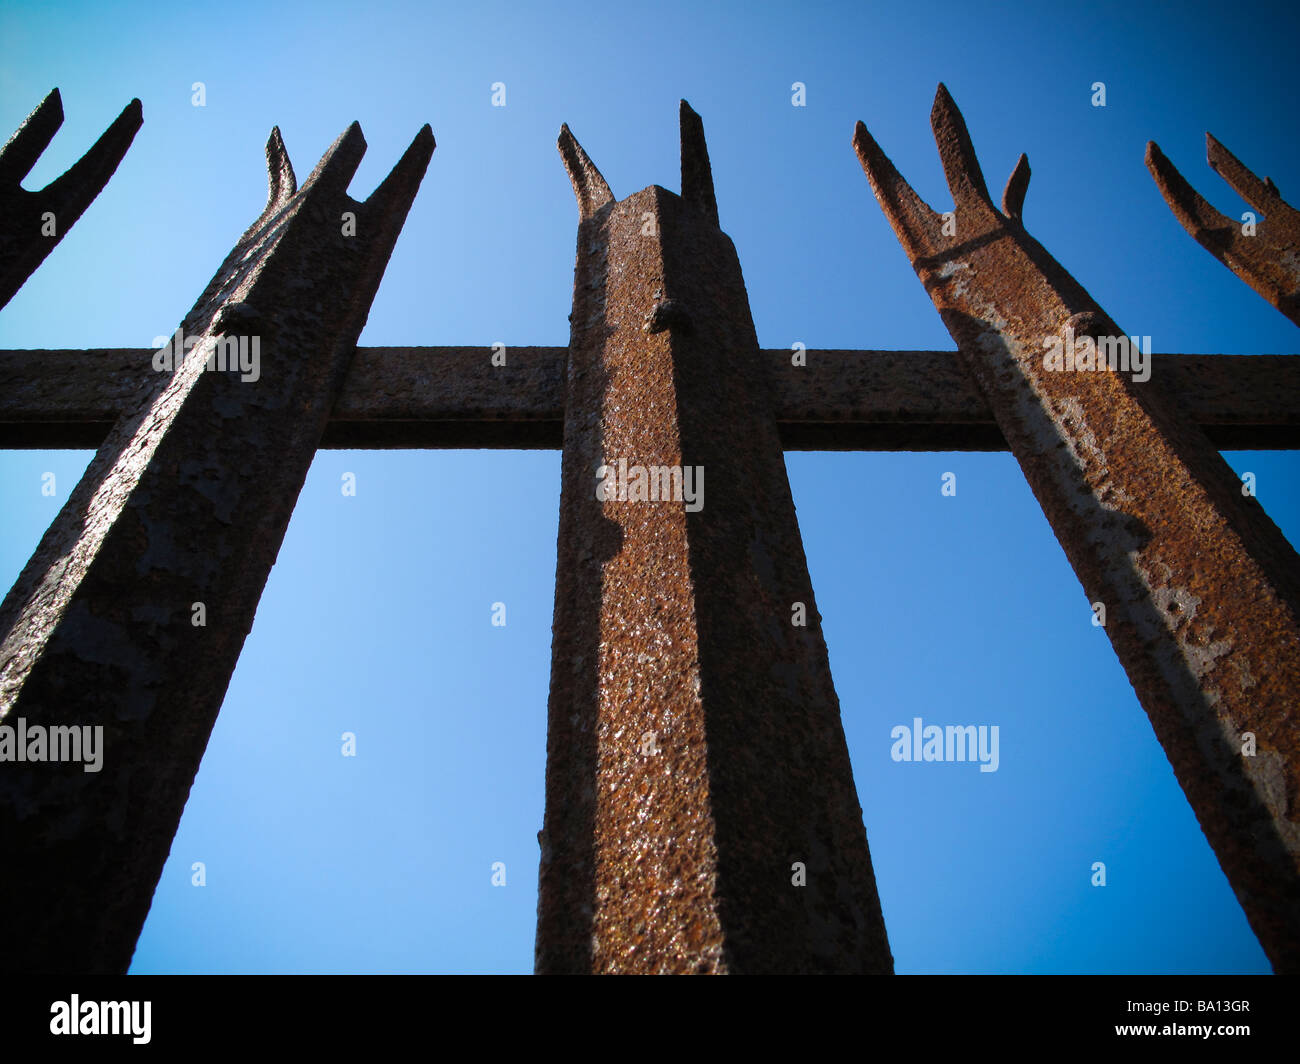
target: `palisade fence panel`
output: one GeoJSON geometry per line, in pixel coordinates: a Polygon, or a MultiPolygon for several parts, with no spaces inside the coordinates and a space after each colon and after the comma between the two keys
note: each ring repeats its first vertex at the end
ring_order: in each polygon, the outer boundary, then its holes
{"type": "MultiPolygon", "coordinates": [[[[1030,170],[1023,155],[994,204],[959,109],[941,84],[930,117],[955,210],[940,215],[919,198],[861,122],[853,140],[866,179],[959,351],[761,350],[736,250],[721,228],[702,119],[681,102],[681,195],[653,185],[619,200],[566,125],[557,143],[579,212],[569,347],[510,347],[508,376],[497,347],[357,348],[357,339],[436,145],[427,125],[367,200],[347,194],[366,144],[353,123],[300,186],[277,129],[266,144],[269,201],[160,349],[0,351],[0,447],[97,447],[95,457],[0,608],[0,845],[8,857],[0,901],[25,917],[11,928],[2,966],[9,971],[125,972],[188,794],[309,466],[320,447],[560,449],[562,474],[536,946],[537,972],[893,972],[893,960],[785,464],[785,450],[1010,450],[1086,592],[1274,971],[1300,971],[1300,565],[1295,552],[1218,450],[1300,446],[1300,357],[1159,354],[1123,331],[1021,223],[1030,170]],[[82,744],[108,754],[94,773],[83,771],[82,744]]],[[[144,119],[134,100],[79,163],[39,193],[19,187],[63,120],[56,89],[13,135],[0,156],[0,305],[8,301],[107,183],[144,119]]],[[[1300,324],[1300,220],[1280,195],[1210,137],[1209,162],[1263,217],[1245,225],[1216,214],[1152,143],[1146,162],[1174,214],[1192,236],[1291,320],[1300,324]]]]}

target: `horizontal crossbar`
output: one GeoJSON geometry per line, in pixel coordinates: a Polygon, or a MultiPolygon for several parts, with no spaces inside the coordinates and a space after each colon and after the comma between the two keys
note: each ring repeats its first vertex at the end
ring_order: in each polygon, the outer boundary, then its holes
{"type": "MultiPolygon", "coordinates": [[[[511,347],[505,351],[505,366],[493,366],[490,347],[359,347],[321,445],[326,448],[486,449],[560,449],[567,347],[511,347]]],[[[999,451],[1008,449],[984,399],[968,376],[957,352],[829,350],[807,350],[805,366],[792,366],[790,350],[763,350],[762,372],[769,375],[782,443],[787,450],[999,451]]],[[[0,350],[0,449],[96,448],[151,372],[151,349],[0,350]]],[[[1154,354],[1149,386],[1169,390],[1219,449],[1300,449],[1300,355],[1208,355],[1154,354]]]]}

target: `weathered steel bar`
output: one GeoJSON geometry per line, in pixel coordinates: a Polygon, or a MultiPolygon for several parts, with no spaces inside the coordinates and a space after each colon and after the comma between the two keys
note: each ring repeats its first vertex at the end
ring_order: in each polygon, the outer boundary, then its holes
{"type": "Polygon", "coordinates": [[[1300,214],[1283,200],[1275,184],[1267,177],[1261,180],[1207,132],[1207,162],[1245,201],[1262,214],[1249,223],[1226,218],[1197,193],[1152,140],[1146,147],[1146,164],[1169,207],[1186,230],[1215,257],[1289,319],[1300,326],[1300,214]]]}
{"type": "Polygon", "coordinates": [[[853,138],[859,159],[897,236],[958,346],[1090,599],[1105,604],[1108,634],[1213,849],[1276,972],[1300,971],[1300,727],[1300,558],[1199,429],[1182,416],[1164,393],[1136,380],[1117,340],[1124,335],[1084,289],[1024,230],[1019,218],[1029,171],[1022,155],[998,212],[988,194],[964,121],[943,85],[939,86],[931,121],[955,204],[955,231],[915,194],[860,122],[853,138]]]}
{"type": "Polygon", "coordinates": [[[34,760],[0,763],[0,847],[7,872],[0,880],[0,910],[8,914],[0,968],[15,972],[120,973],[127,968],[194,777],[264,586],[387,262],[435,145],[426,125],[372,197],[359,203],[345,192],[366,148],[355,123],[332,146],[299,191],[277,128],[266,145],[271,189],[266,208],[235,246],[177,332],[175,345],[158,351],[159,370],[116,424],[0,609],[0,718],[19,735],[73,727],[100,762],[34,760]]]}
{"type": "Polygon", "coordinates": [[[85,155],[67,171],[40,191],[26,191],[19,183],[29,173],[64,121],[60,94],[56,87],[20,126],[0,152],[0,308],[7,303],[85,211],[112,176],[142,123],[142,106],[139,99],[133,99],[85,155]]]}
{"type": "MultiPolygon", "coordinates": [[[[510,347],[505,366],[493,366],[488,347],[358,347],[320,445],[324,448],[476,448],[559,449],[562,442],[566,347],[510,347]]],[[[808,350],[806,366],[792,366],[788,349],[761,350],[784,450],[1006,450],[1001,432],[957,352],[808,350]]],[[[151,350],[105,349],[97,350],[0,350],[0,449],[97,448],[150,372],[151,350]]],[[[1300,449],[1300,357],[1293,355],[1207,355],[1153,354],[1152,384],[1164,388],[1219,449],[1300,449]]]]}
{"type": "MultiPolygon", "coordinates": [[[[959,352],[808,350],[806,366],[792,366],[788,349],[762,352],[768,362],[775,414],[785,450],[1004,451],[1008,446],[987,403],[974,383],[959,352]]],[[[1213,355],[1153,354],[1151,385],[1175,398],[1190,419],[1202,427],[1217,447],[1224,449],[1300,448],[1300,355],[1213,355]]]]}
{"type": "Polygon", "coordinates": [[[864,829],[777,431],[762,377],[751,370],[761,360],[734,246],[719,228],[702,125],[682,102],[682,197],[653,185],[619,202],[565,126],[558,142],[580,206],[568,370],[549,721],[536,963],[538,972],[637,972],[892,971],[892,966],[864,829]]]}

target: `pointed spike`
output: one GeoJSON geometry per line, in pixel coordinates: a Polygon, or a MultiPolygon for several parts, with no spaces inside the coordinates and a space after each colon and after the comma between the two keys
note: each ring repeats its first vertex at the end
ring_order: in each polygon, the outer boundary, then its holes
{"type": "Polygon", "coordinates": [[[706,141],[701,118],[684,98],[680,101],[679,114],[681,151],[681,184],[683,200],[705,214],[715,225],[719,225],[717,205],[706,141]]]}
{"type": "Polygon", "coordinates": [[[137,97],[129,103],[89,150],[70,168],[40,192],[45,199],[44,206],[58,215],[65,230],[78,218],[103,189],[124,157],[143,121],[142,103],[137,97]]]}
{"type": "Polygon", "coordinates": [[[920,255],[929,253],[937,244],[941,218],[915,192],[880,148],[862,121],[856,123],[853,143],[857,156],[887,219],[907,254],[914,260],[920,255]]]}
{"type": "Polygon", "coordinates": [[[1245,236],[1238,222],[1224,216],[1207,203],[1186,181],[1152,141],[1147,144],[1146,161],[1168,205],[1189,234],[1291,321],[1300,326],[1300,273],[1291,250],[1300,243],[1300,215],[1279,197],[1265,199],[1257,193],[1268,193],[1268,188],[1210,137],[1211,164],[1247,200],[1263,212],[1266,220],[1255,235],[1245,236]]]}
{"type": "Polygon", "coordinates": [[[607,203],[613,202],[614,198],[605,180],[571,132],[566,124],[562,125],[557,144],[579,205],[581,219],[585,220],[607,203]]]}
{"type": "Polygon", "coordinates": [[[422,181],[436,146],[436,142],[430,125],[426,123],[419,131],[395,166],[365,202],[366,209],[399,210],[404,217],[422,181]]]}
{"type": "Polygon", "coordinates": [[[367,145],[359,123],[353,121],[324,154],[302,187],[304,191],[310,189],[326,193],[345,195],[367,149],[367,145]]]}
{"type": "Polygon", "coordinates": [[[277,124],[272,130],[268,138],[265,149],[268,174],[268,199],[265,210],[269,211],[283,205],[297,192],[297,181],[289,155],[283,141],[281,132],[277,124]]]}
{"type": "Polygon", "coordinates": [[[1185,229],[1197,240],[1204,243],[1203,236],[1215,230],[1231,229],[1234,224],[1209,204],[1187,181],[1153,141],[1149,141],[1145,152],[1145,162],[1168,206],[1185,229]]]}
{"type": "Polygon", "coordinates": [[[0,197],[4,202],[0,226],[9,231],[0,242],[0,307],[4,306],[96,198],[119,165],[142,122],[142,107],[138,99],[132,101],[75,165],[39,191],[31,192],[22,189],[17,175],[24,175],[62,122],[62,105],[57,90],[51,92],[10,142],[3,160],[7,179],[0,186],[0,197]],[[53,213],[57,222],[56,232],[46,235],[43,226],[45,212],[53,213]],[[42,236],[37,236],[36,222],[42,222],[42,236]]]}
{"type": "Polygon", "coordinates": [[[977,201],[992,208],[992,202],[964,119],[942,81],[938,86],[931,114],[932,128],[947,181],[957,206],[971,206],[977,201]]]}
{"type": "Polygon", "coordinates": [[[0,151],[0,185],[17,185],[28,174],[65,120],[59,91],[56,86],[27,117],[0,151]]]}
{"type": "Polygon", "coordinates": [[[1277,207],[1280,198],[1275,187],[1266,179],[1262,181],[1215,138],[1207,131],[1206,136],[1207,162],[1239,196],[1258,211],[1267,215],[1277,207]]]}
{"type": "Polygon", "coordinates": [[[1010,219],[1021,222],[1024,203],[1031,176],[1031,171],[1026,154],[1022,153],[1007,181],[1002,197],[1002,212],[1010,219]]]}

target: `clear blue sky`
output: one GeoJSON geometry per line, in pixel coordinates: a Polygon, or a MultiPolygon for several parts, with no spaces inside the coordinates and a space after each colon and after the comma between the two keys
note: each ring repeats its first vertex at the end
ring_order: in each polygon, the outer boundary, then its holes
{"type": "MultiPolygon", "coordinates": [[[[567,344],[577,210],[554,143],[566,120],[620,198],[650,184],[679,188],[677,100],[685,96],[705,121],[721,219],[741,257],[760,343],[767,347],[954,348],[886,223],[849,144],[861,118],[919,192],[940,211],[950,204],[927,120],[937,82],[945,81],[963,111],[995,195],[1022,150],[1033,166],[1025,224],[1129,333],[1150,335],[1156,352],[1296,353],[1297,330],[1189,238],[1164,205],[1142,161],[1149,137],[1229,216],[1245,208],[1204,163],[1204,130],[1300,203],[1300,148],[1294,134],[1296,16],[1281,5],[1005,4],[546,4],[522,10],[491,4],[127,5],[7,3],[0,11],[0,135],[7,136],[53,86],[61,89],[67,121],[24,186],[41,188],[83,152],[133,95],[143,99],[144,125],[112,182],[0,316],[0,347],[143,347],[174,329],[267,197],[262,145],[278,123],[300,179],[350,121],[359,119],[370,147],[351,189],[364,199],[426,121],[439,143],[360,340],[364,344],[567,344]],[[792,82],[807,84],[807,107],[791,107],[792,82]],[[1106,82],[1107,107],[1091,106],[1092,82],[1106,82]],[[491,83],[506,83],[506,107],[491,107],[491,83]],[[192,82],[206,83],[206,107],[191,106],[192,82]]],[[[133,972],[528,972],[532,968],[559,484],[559,452],[321,452],[309,475],[200,770],[135,956],[133,972]],[[358,757],[341,757],[342,732],[356,732],[358,757]],[[341,473],[357,474],[356,498],[341,496],[341,473]],[[507,627],[490,625],[495,601],[507,603],[507,627]],[[190,885],[194,861],[206,863],[206,887],[190,885]],[[506,863],[506,887],[491,886],[494,861],[506,863]]],[[[1010,454],[792,454],[786,459],[824,627],[893,952],[899,972],[1261,972],[1269,967],[1063,554],[1010,454]],[[1001,767],[891,762],[889,730],[918,716],[931,723],[1000,726],[1001,767]],[[958,496],[940,497],[943,472],[958,474],[958,496]],[[1092,862],[1106,862],[1108,885],[1090,886],[1092,862]]],[[[0,578],[14,579],[90,458],[89,452],[0,452],[0,578]],[[57,473],[58,498],[41,496],[42,472],[57,473]]],[[[1226,454],[1234,469],[1256,473],[1260,502],[1294,543],[1300,530],[1296,452],[1226,454]]]]}

